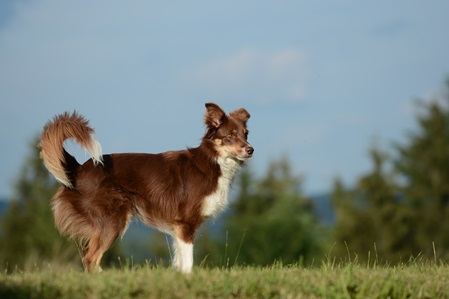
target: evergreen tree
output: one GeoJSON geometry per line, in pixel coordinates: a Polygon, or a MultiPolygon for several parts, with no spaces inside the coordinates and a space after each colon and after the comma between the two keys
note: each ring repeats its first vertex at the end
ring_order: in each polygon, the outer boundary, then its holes
{"type": "Polygon", "coordinates": [[[370,213],[362,199],[358,197],[357,190],[348,190],[343,184],[340,179],[337,178],[334,183],[332,195],[332,201],[334,210],[336,217],[336,221],[331,241],[336,243],[330,246],[332,250],[331,254],[343,258],[347,258],[348,251],[350,251],[350,260],[353,252],[360,253],[367,253],[373,249],[374,235],[374,225],[370,213]]]}
{"type": "MultiPolygon", "coordinates": [[[[32,151],[25,161],[15,185],[15,190],[6,213],[0,220],[0,262],[9,270],[17,266],[21,268],[30,264],[44,264],[49,262],[64,263],[80,263],[78,251],[74,243],[60,236],[55,226],[50,206],[50,200],[59,188],[58,184],[47,170],[39,156],[38,139],[31,143],[32,151]]],[[[113,247],[106,256],[105,265],[116,259],[116,255],[121,251],[118,247],[113,247]]]]}
{"type": "Polygon", "coordinates": [[[419,253],[414,245],[413,236],[411,210],[400,194],[392,172],[384,170],[391,162],[385,152],[375,147],[370,150],[370,156],[372,163],[372,171],[359,178],[354,190],[345,190],[341,182],[337,180],[334,186],[332,198],[337,218],[334,236],[336,243],[335,254],[341,257],[347,257],[348,252],[356,255],[360,262],[371,258],[369,253],[375,254],[378,259],[394,262],[407,259],[412,255],[419,253]]]}
{"type": "Polygon", "coordinates": [[[53,196],[59,186],[54,179],[50,176],[39,157],[39,152],[37,146],[37,140],[32,145],[33,150],[30,156],[26,159],[18,179],[15,185],[15,192],[11,201],[7,212],[0,221],[0,235],[1,261],[10,268],[17,266],[21,267],[30,262],[35,263],[48,261],[56,259],[63,252],[62,259],[71,259],[77,255],[76,250],[70,250],[65,240],[61,238],[55,228],[49,204],[49,199],[53,196]]]}
{"type": "Polygon", "coordinates": [[[407,142],[396,146],[396,158],[389,159],[387,153],[374,149],[370,152],[373,168],[371,172],[359,179],[357,185],[351,190],[346,190],[337,180],[332,197],[337,217],[337,221],[334,233],[337,255],[344,256],[347,251],[356,252],[361,260],[368,258],[368,252],[376,251],[376,255],[390,262],[404,261],[413,256],[420,256],[431,259],[435,258],[434,253],[434,245],[440,258],[449,258],[449,239],[446,234],[449,228],[449,169],[449,79],[446,90],[442,97],[427,104],[420,103],[423,111],[417,118],[418,131],[410,134],[407,142]],[[391,171],[385,171],[385,165],[391,166],[391,171]]]}
{"type": "Polygon", "coordinates": [[[240,174],[236,183],[238,190],[237,198],[233,203],[224,227],[226,240],[215,240],[214,244],[207,244],[210,255],[209,260],[216,264],[222,264],[224,256],[225,265],[232,264],[269,265],[278,260],[286,264],[302,260],[306,263],[312,263],[314,258],[322,256],[322,242],[324,238],[324,231],[320,228],[312,211],[313,207],[312,203],[302,195],[300,188],[302,182],[301,178],[292,174],[289,160],[285,157],[280,160],[272,162],[269,166],[266,175],[261,179],[256,179],[248,166],[240,174]]]}
{"type": "Polygon", "coordinates": [[[449,78],[446,83],[446,88],[444,93],[436,99],[427,104],[422,103],[423,113],[417,116],[418,128],[417,132],[411,133],[406,143],[396,147],[398,155],[395,165],[405,182],[402,186],[401,190],[406,200],[413,209],[414,226],[417,246],[422,249],[422,254],[429,257],[433,257],[433,242],[441,257],[449,258],[449,239],[447,235],[449,228],[449,111],[449,78]]]}

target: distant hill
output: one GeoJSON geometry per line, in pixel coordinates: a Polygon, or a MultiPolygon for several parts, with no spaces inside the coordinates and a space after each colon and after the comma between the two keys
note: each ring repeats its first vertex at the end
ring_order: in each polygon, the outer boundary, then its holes
{"type": "Polygon", "coordinates": [[[4,214],[6,211],[8,207],[8,201],[6,199],[2,198],[0,198],[0,216],[4,214]]]}
{"type": "Polygon", "coordinates": [[[314,204],[314,210],[320,222],[327,226],[331,226],[334,225],[335,221],[335,214],[333,210],[331,199],[330,195],[326,194],[321,194],[317,195],[309,196],[314,204]]]}

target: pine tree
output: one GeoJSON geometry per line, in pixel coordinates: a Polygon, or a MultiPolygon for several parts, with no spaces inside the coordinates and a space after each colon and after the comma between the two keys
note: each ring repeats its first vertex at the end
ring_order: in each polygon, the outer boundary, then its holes
{"type": "MultiPolygon", "coordinates": [[[[77,265],[81,265],[78,251],[75,243],[59,235],[55,227],[50,205],[50,200],[60,186],[49,173],[39,156],[38,139],[31,143],[31,153],[25,160],[19,176],[15,185],[15,190],[6,213],[0,220],[0,262],[9,270],[16,267],[20,268],[36,264],[43,265],[50,262],[77,265]]],[[[105,256],[103,264],[107,265],[116,260],[116,256],[120,253],[120,247],[114,246],[105,256]]]]}
{"type": "Polygon", "coordinates": [[[15,191],[7,212],[1,220],[0,225],[0,235],[1,261],[10,268],[15,266],[22,267],[28,263],[38,263],[58,259],[62,260],[67,259],[71,260],[77,256],[76,249],[72,248],[58,233],[54,226],[53,218],[50,211],[49,201],[58,188],[58,184],[49,174],[39,157],[39,153],[36,139],[32,144],[33,149],[31,154],[25,161],[22,169],[15,186],[15,191]]]}
{"type": "Polygon", "coordinates": [[[401,191],[414,212],[415,233],[417,245],[422,250],[422,254],[428,257],[434,257],[433,246],[437,248],[442,257],[449,258],[449,239],[447,235],[449,228],[449,111],[449,79],[447,80],[445,93],[427,104],[421,103],[422,113],[417,117],[418,131],[410,134],[407,142],[396,147],[398,154],[395,165],[405,182],[401,191]]]}
{"type": "Polygon", "coordinates": [[[333,201],[337,216],[337,222],[334,235],[336,240],[336,251],[339,256],[344,256],[353,252],[357,255],[359,260],[364,260],[368,258],[368,252],[376,251],[377,254],[392,260],[393,254],[391,248],[396,237],[395,232],[390,229],[394,226],[394,214],[398,209],[398,202],[395,195],[396,191],[395,187],[389,174],[385,173],[384,167],[387,159],[386,153],[375,147],[369,151],[372,164],[372,170],[367,174],[359,178],[355,189],[351,191],[345,190],[341,182],[337,180],[334,186],[333,201]]]}
{"type": "Polygon", "coordinates": [[[232,205],[222,233],[227,238],[216,240],[214,245],[208,244],[209,261],[216,264],[227,265],[236,263],[242,265],[269,265],[276,261],[286,264],[297,262],[301,260],[306,263],[312,263],[314,259],[322,256],[322,244],[325,237],[324,230],[321,229],[313,212],[313,206],[310,200],[303,196],[300,189],[303,178],[293,175],[288,158],[284,157],[278,161],[274,161],[269,165],[266,175],[261,179],[256,178],[249,167],[245,168],[238,177],[236,182],[238,194],[232,205]],[[210,252],[214,249],[219,251],[210,252]]]}
{"type": "Polygon", "coordinates": [[[354,188],[347,190],[337,180],[332,197],[337,217],[334,238],[337,243],[335,253],[343,257],[347,251],[356,252],[360,260],[368,259],[368,253],[374,251],[382,259],[393,263],[407,260],[411,257],[421,256],[425,258],[434,259],[434,245],[437,250],[438,257],[449,258],[449,239],[447,238],[449,209],[449,79],[444,100],[438,99],[426,104],[421,103],[422,113],[417,117],[418,131],[410,134],[407,143],[396,145],[394,158],[389,158],[387,153],[376,149],[369,151],[373,167],[371,172],[361,177],[354,188]],[[386,166],[391,168],[386,172],[386,166]]]}

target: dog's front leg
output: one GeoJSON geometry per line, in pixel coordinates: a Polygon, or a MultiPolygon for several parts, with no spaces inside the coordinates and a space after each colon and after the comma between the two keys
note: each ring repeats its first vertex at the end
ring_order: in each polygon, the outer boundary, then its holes
{"type": "Polygon", "coordinates": [[[173,267],[180,271],[184,273],[190,273],[192,269],[193,265],[193,242],[187,242],[183,240],[178,236],[174,236],[173,239],[174,256],[173,261],[173,267]]]}

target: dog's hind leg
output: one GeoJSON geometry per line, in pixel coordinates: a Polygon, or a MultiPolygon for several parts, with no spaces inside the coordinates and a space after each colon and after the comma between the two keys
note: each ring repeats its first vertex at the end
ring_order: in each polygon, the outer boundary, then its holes
{"type": "Polygon", "coordinates": [[[101,271],[100,262],[102,258],[104,253],[108,250],[118,237],[120,235],[116,232],[110,231],[98,231],[88,240],[84,249],[84,253],[83,262],[86,272],[101,271]]]}

